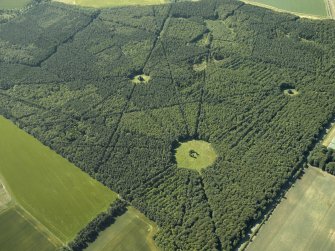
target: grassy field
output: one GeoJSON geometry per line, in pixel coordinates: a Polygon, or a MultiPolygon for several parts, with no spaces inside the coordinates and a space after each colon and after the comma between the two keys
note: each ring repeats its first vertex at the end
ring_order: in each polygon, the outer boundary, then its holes
{"type": "Polygon", "coordinates": [[[162,4],[168,2],[167,0],[121,0],[123,1],[117,0],[54,0],[57,1],[62,2],[68,4],[73,4],[88,7],[102,8],[105,7],[116,7],[120,6],[137,5],[147,5],[162,4]]]}
{"type": "Polygon", "coordinates": [[[0,214],[1,212],[1,211],[7,208],[7,206],[11,200],[10,196],[1,182],[0,180],[0,214]]]}
{"type": "Polygon", "coordinates": [[[31,2],[31,0],[0,0],[0,9],[11,9],[22,8],[26,6],[27,4],[31,2]]]}
{"type": "Polygon", "coordinates": [[[269,219],[262,227],[252,243],[248,246],[247,251],[257,251],[261,250],[282,251],[290,250],[301,251],[309,251],[318,250],[327,251],[335,250],[335,223],[334,219],[335,211],[335,177],[311,166],[306,171],[302,179],[297,181],[293,188],[287,194],[283,200],[274,211],[272,215],[269,219]]]}
{"type": "Polygon", "coordinates": [[[198,140],[193,140],[187,142],[181,143],[181,145],[177,148],[175,157],[177,162],[178,167],[182,168],[186,168],[193,169],[199,171],[202,169],[212,165],[216,161],[217,155],[215,151],[212,147],[210,143],[204,141],[198,140]]]}
{"type": "Polygon", "coordinates": [[[0,116],[0,176],[11,196],[27,211],[63,242],[67,242],[73,239],[78,231],[82,229],[91,220],[98,214],[104,210],[117,198],[116,194],[93,179],[62,157],[43,145],[37,140],[22,130],[17,127],[10,121],[0,116]]]}
{"type": "Polygon", "coordinates": [[[127,212],[121,216],[117,218],[114,224],[101,233],[96,241],[88,247],[85,251],[107,251],[111,250],[116,251],[153,251],[158,250],[153,240],[153,236],[157,230],[157,226],[137,210],[135,208],[129,207],[127,212]]]}
{"type": "Polygon", "coordinates": [[[52,244],[48,239],[48,237],[41,232],[36,229],[33,224],[24,218],[21,213],[14,208],[11,208],[0,215],[0,251],[8,251],[12,250],[19,251],[33,251],[37,250],[50,251],[54,251],[57,247],[52,244]]]}
{"type": "Polygon", "coordinates": [[[137,84],[146,84],[150,81],[151,77],[147,75],[143,74],[141,75],[136,76],[132,79],[132,83],[137,84]]]}
{"type": "Polygon", "coordinates": [[[244,0],[244,2],[270,8],[272,9],[285,11],[295,13],[299,15],[306,16],[311,16],[320,17],[322,18],[329,17],[326,6],[325,0],[279,0],[281,1],[275,0],[244,0]]]}

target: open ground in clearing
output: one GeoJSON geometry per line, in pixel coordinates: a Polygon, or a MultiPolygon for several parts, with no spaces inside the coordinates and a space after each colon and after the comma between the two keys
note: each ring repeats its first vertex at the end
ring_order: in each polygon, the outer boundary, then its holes
{"type": "Polygon", "coordinates": [[[200,140],[190,140],[192,141],[182,142],[176,150],[175,159],[176,157],[177,165],[178,167],[183,168],[193,169],[199,171],[204,168],[211,166],[215,162],[217,155],[210,143],[200,140]]]}
{"type": "Polygon", "coordinates": [[[107,209],[112,202],[117,198],[118,195],[91,178],[86,174],[65,159],[42,144],[37,140],[22,130],[17,127],[10,121],[0,116],[0,176],[12,198],[17,202],[38,221],[47,228],[64,243],[73,239],[79,230],[86,226],[99,213],[107,209]]]}
{"type": "Polygon", "coordinates": [[[294,96],[299,95],[299,91],[295,89],[286,89],[288,90],[284,90],[284,94],[290,96],[294,96]]]}
{"type": "Polygon", "coordinates": [[[147,75],[143,74],[139,75],[138,75],[134,77],[131,81],[133,82],[131,83],[137,84],[148,83],[150,81],[151,77],[147,75]]]}
{"type": "Polygon", "coordinates": [[[98,239],[84,251],[107,251],[111,250],[116,251],[131,251],[135,250],[140,251],[155,251],[159,249],[156,246],[152,237],[156,233],[157,229],[156,225],[137,210],[133,207],[129,207],[126,213],[116,219],[115,223],[113,224],[99,235],[98,239]]]}
{"type": "Polygon", "coordinates": [[[265,250],[278,251],[290,250],[301,251],[307,251],[320,250],[327,251],[335,250],[335,223],[334,219],[335,209],[335,177],[316,168],[310,167],[303,176],[289,191],[270,217],[268,221],[264,224],[257,235],[247,248],[246,250],[251,251],[265,250]]]}

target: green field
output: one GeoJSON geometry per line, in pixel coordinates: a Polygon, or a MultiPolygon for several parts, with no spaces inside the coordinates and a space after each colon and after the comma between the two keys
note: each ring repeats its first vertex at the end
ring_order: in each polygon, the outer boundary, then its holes
{"type": "Polygon", "coordinates": [[[200,140],[194,140],[190,141],[181,143],[179,147],[176,149],[176,153],[175,157],[177,162],[178,167],[182,168],[186,168],[193,169],[199,171],[202,169],[212,165],[216,161],[217,155],[215,151],[212,147],[210,143],[200,140]],[[193,156],[192,154],[193,151],[193,156]]]}
{"type": "Polygon", "coordinates": [[[327,11],[326,7],[325,2],[324,0],[279,0],[281,1],[275,0],[248,0],[247,3],[264,5],[276,8],[277,9],[286,11],[300,14],[305,15],[317,16],[322,17],[327,17],[327,11]]]}
{"type": "Polygon", "coordinates": [[[2,185],[0,180],[0,212],[4,209],[6,209],[11,199],[9,195],[3,185],[3,183],[2,185]]]}
{"type": "Polygon", "coordinates": [[[246,250],[249,251],[257,251],[261,250],[282,251],[291,250],[300,251],[309,251],[318,250],[327,251],[335,250],[335,223],[334,219],[335,211],[335,177],[316,168],[310,167],[306,171],[302,179],[297,181],[293,188],[287,194],[285,198],[277,207],[268,221],[262,227],[253,241],[246,250]]]}
{"type": "Polygon", "coordinates": [[[153,251],[158,250],[153,240],[153,236],[157,230],[157,226],[137,210],[133,207],[129,207],[126,213],[116,219],[116,221],[111,226],[101,233],[96,241],[88,247],[85,251],[133,251],[133,250],[140,251],[153,251]]]}
{"type": "Polygon", "coordinates": [[[22,8],[26,6],[27,4],[31,2],[31,0],[0,0],[0,9],[11,9],[22,8]]]}
{"type": "Polygon", "coordinates": [[[126,6],[131,5],[151,5],[160,4],[168,2],[167,0],[125,0],[121,1],[117,0],[55,0],[57,1],[69,4],[73,4],[88,7],[93,7],[97,8],[108,7],[126,6]]]}
{"type": "Polygon", "coordinates": [[[0,116],[0,175],[10,193],[19,204],[63,242],[65,243],[73,239],[78,231],[82,229],[91,220],[98,214],[104,210],[117,198],[116,194],[93,179],[62,157],[43,145],[31,136],[17,127],[11,122],[0,116]]]}
{"type": "Polygon", "coordinates": [[[33,224],[24,218],[15,208],[11,208],[5,212],[0,215],[0,251],[32,251],[39,250],[48,251],[52,251],[56,250],[56,246],[52,245],[48,240],[46,236],[36,229],[35,229],[33,224]]]}

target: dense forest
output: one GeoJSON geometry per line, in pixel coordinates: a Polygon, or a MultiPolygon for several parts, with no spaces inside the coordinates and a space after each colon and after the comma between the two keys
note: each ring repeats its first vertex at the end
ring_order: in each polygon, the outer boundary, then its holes
{"type": "Polygon", "coordinates": [[[42,1],[23,12],[0,20],[0,113],[113,190],[159,225],[159,231],[155,238],[157,244],[165,250],[231,250],[235,248],[299,168],[317,140],[322,129],[335,116],[334,85],[335,63],[335,21],[313,21],[252,6],[233,0],[205,0],[197,2],[184,2],[166,5],[95,10],[42,1]],[[182,139],[201,139],[210,142],[219,156],[215,164],[200,173],[187,169],[177,168],[172,151],[172,143],[182,139]],[[134,84],[131,80],[141,73],[151,77],[147,83],[134,84]],[[297,95],[288,95],[284,93],[287,88],[297,89],[297,95]]]}

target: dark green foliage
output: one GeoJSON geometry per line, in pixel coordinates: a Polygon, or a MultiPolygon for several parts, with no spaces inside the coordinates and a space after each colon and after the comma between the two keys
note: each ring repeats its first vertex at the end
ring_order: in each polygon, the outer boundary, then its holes
{"type": "Polygon", "coordinates": [[[321,168],[322,170],[326,171],[331,174],[335,175],[335,154],[333,149],[325,147],[320,144],[318,144],[318,145],[311,153],[308,159],[310,165],[321,168]]]}
{"type": "MultiPolygon", "coordinates": [[[[251,6],[232,0],[206,0],[197,2],[145,7],[107,9],[100,12],[52,3],[41,3],[0,26],[0,113],[16,122],[19,126],[74,163],[86,172],[115,191],[159,225],[156,241],[164,250],[233,250],[300,167],[325,126],[334,116],[335,23],[331,21],[312,21],[251,6]],[[179,140],[195,138],[211,142],[219,156],[215,164],[199,174],[190,170],[177,169],[171,146],[179,140]],[[135,75],[150,75],[150,82],[135,85],[130,81],[135,75]],[[290,88],[299,89],[299,96],[285,95],[282,91],[290,88]]],[[[331,172],[334,172],[334,160],[324,150],[312,160],[331,172]]]]}

